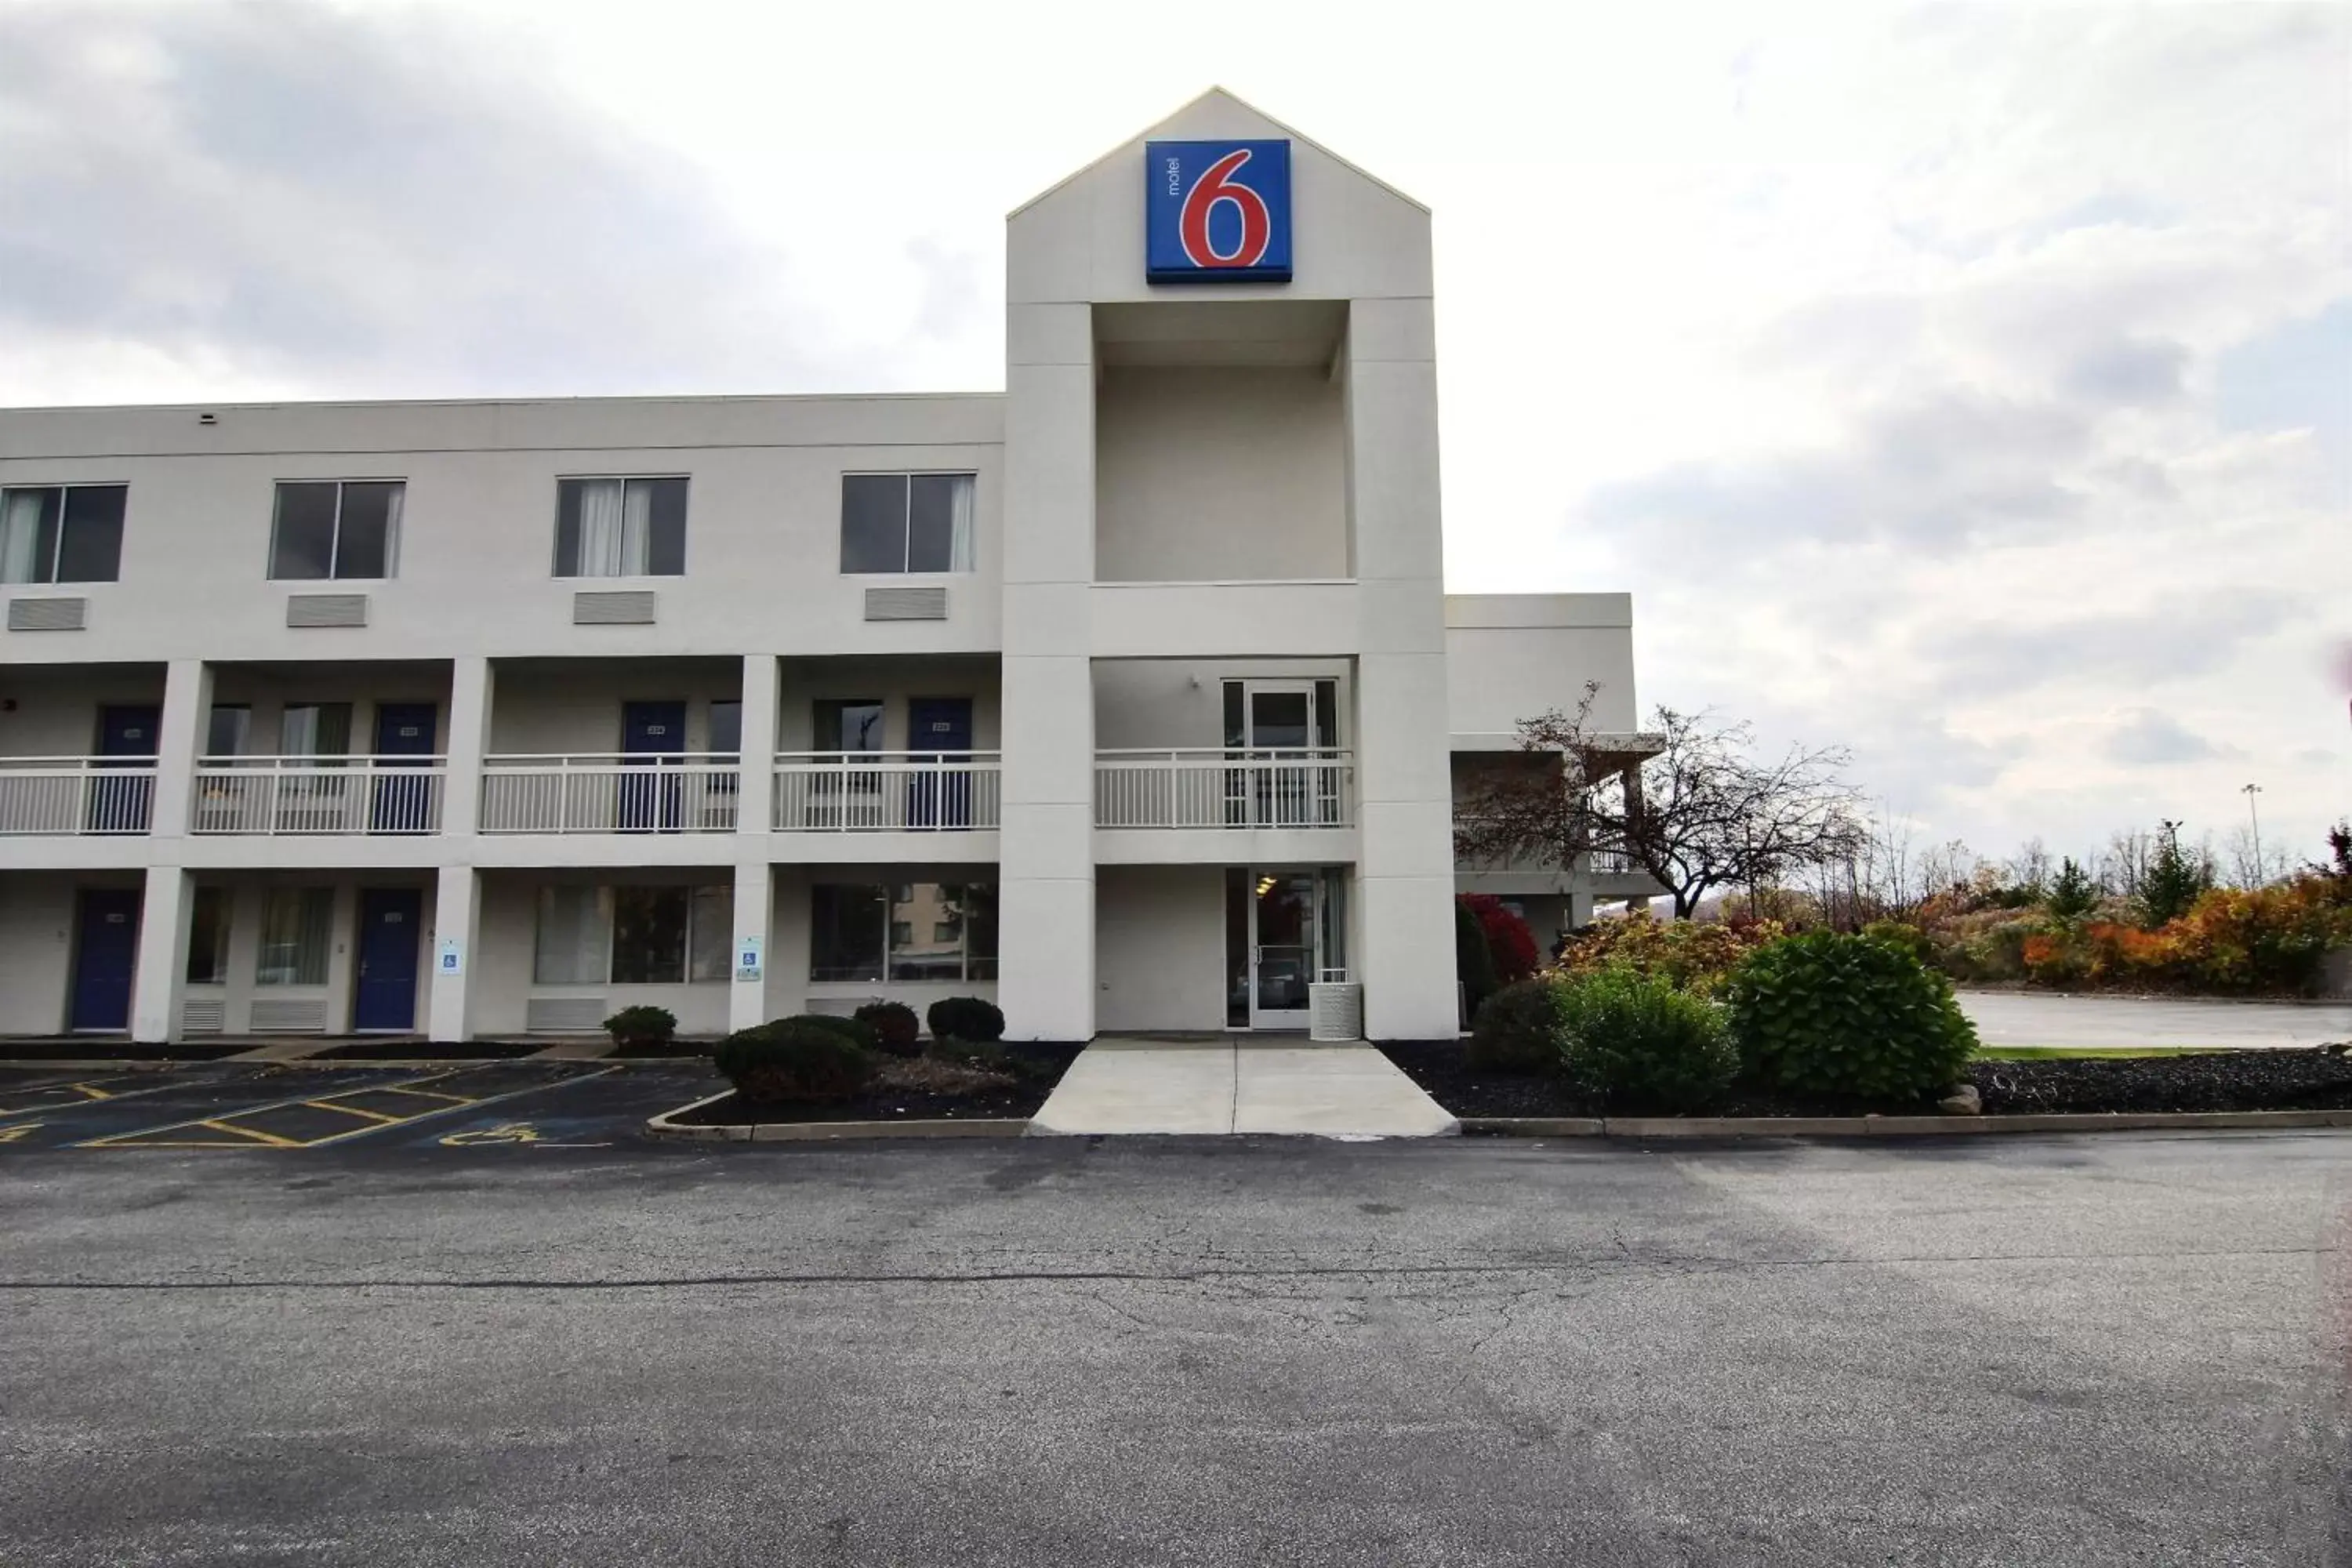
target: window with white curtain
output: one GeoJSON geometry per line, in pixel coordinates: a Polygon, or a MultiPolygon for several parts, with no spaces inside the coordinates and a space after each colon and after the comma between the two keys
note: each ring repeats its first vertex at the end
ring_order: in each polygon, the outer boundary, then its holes
{"type": "Polygon", "coordinates": [[[969,573],[973,570],[976,476],[970,473],[845,474],[843,480],[841,572],[845,574],[969,573]]]}
{"type": "Polygon", "coordinates": [[[684,574],[687,479],[674,478],[574,478],[560,479],[554,574],[557,577],[616,577],[684,574]]]}
{"type": "Polygon", "coordinates": [[[547,886],[540,889],[533,980],[539,984],[637,984],[727,981],[731,975],[733,894],[731,883],[691,887],[680,885],[547,886]]]}
{"type": "Polygon", "coordinates": [[[277,485],[269,574],[272,580],[383,579],[395,575],[399,530],[404,498],[404,482],[396,480],[323,481],[281,481],[277,485]]]}
{"type": "Polygon", "coordinates": [[[117,580],[128,486],[119,484],[16,488],[0,490],[0,584],[112,582],[117,580]]]}
{"type": "Polygon", "coordinates": [[[271,889],[265,908],[262,936],[257,963],[256,982],[261,985],[320,985],[326,983],[331,934],[333,889],[315,887],[271,889]]]}

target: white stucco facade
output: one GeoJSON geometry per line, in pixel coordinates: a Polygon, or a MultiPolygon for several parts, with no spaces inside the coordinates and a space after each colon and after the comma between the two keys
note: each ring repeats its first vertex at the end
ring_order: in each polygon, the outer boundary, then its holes
{"type": "Polygon", "coordinates": [[[1001,395],[608,399],[8,410],[0,424],[0,1033],[425,1033],[437,1039],[585,1029],[624,1005],[663,1005],[696,1033],[875,997],[993,996],[1015,1038],[1084,1039],[1101,1030],[1295,1029],[1310,982],[1359,984],[1370,1037],[1433,1037],[1456,1028],[1452,898],[1458,886],[1503,892],[1556,928],[1595,893],[1589,868],[1460,868],[1451,847],[1458,757],[1507,747],[1517,718],[1574,704],[1591,679],[1600,728],[1633,729],[1630,605],[1622,595],[1448,596],[1443,587],[1430,216],[1420,205],[1226,94],[1208,93],[1146,136],[1287,142],[1296,265],[1288,282],[1147,283],[1143,136],[1090,164],[1009,217],[1006,388],[1001,395]]]}

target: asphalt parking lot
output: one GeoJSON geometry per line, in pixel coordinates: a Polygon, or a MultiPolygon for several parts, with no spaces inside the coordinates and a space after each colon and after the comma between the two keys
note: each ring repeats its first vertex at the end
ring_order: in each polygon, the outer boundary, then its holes
{"type": "Polygon", "coordinates": [[[1658,1147],[1491,1140],[1076,1139],[714,1146],[645,1141],[642,1117],[704,1091],[706,1068],[511,1062],[428,1069],[204,1068],[95,1079],[20,1071],[0,1077],[0,1562],[33,1568],[93,1563],[629,1564],[1345,1565],[2047,1565],[2352,1563],[2352,1133],[2202,1134],[1658,1147]]]}
{"type": "Polygon", "coordinates": [[[331,1149],[446,1152],[472,1149],[544,1152],[641,1145],[645,1119],[723,1088],[705,1063],[499,1062],[404,1067],[209,1062],[86,1072],[25,1066],[0,1068],[0,1155],[58,1150],[100,1153],[133,1151],[269,1152],[289,1155],[331,1149]]]}

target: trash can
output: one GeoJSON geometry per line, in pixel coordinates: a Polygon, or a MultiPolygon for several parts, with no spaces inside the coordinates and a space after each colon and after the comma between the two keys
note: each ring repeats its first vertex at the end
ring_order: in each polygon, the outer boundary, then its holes
{"type": "Polygon", "coordinates": [[[1326,970],[1309,987],[1309,1038],[1314,1041],[1346,1042],[1362,1038],[1361,985],[1349,982],[1346,970],[1326,970]]]}

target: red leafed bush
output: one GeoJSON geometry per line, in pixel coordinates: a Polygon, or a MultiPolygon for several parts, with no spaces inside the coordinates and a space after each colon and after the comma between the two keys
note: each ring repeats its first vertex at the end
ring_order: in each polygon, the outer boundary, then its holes
{"type": "Polygon", "coordinates": [[[1486,942],[1498,981],[1507,984],[1535,974],[1542,959],[1530,929],[1524,919],[1505,907],[1498,898],[1482,894],[1460,894],[1460,900],[1476,919],[1486,942]]]}

